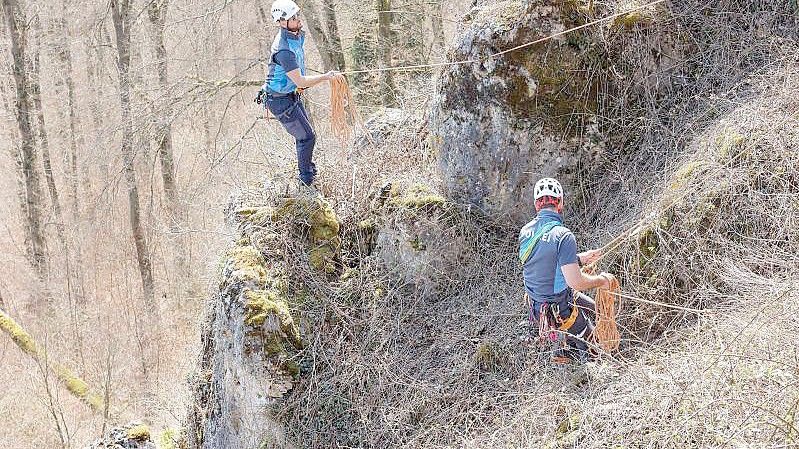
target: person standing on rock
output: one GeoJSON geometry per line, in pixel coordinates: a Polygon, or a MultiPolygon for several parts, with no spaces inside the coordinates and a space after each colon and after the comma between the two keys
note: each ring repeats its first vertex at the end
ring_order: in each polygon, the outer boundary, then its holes
{"type": "Polygon", "coordinates": [[[280,27],[271,47],[266,79],[255,101],[264,104],[281,123],[288,133],[295,137],[300,181],[308,187],[313,183],[317,170],[313,160],[313,151],[317,140],[307,112],[301,101],[301,91],[333,78],[338,74],[334,71],[319,75],[306,76],[304,48],[305,34],[302,30],[303,25],[299,13],[300,7],[292,0],[276,0],[272,5],[271,14],[274,21],[280,27]]]}
{"type": "Polygon", "coordinates": [[[553,178],[542,178],[534,185],[534,197],[537,216],[522,228],[519,235],[519,256],[522,264],[525,290],[530,302],[530,314],[539,324],[539,329],[546,332],[554,328],[567,334],[564,346],[558,349],[553,358],[556,363],[567,363],[573,360],[589,360],[588,343],[594,329],[593,318],[597,310],[594,300],[579,291],[599,287],[609,288],[614,275],[602,272],[599,276],[582,273],[581,267],[597,260],[601,255],[599,249],[578,253],[575,236],[564,224],[561,216],[564,199],[564,193],[561,184],[553,178]]]}

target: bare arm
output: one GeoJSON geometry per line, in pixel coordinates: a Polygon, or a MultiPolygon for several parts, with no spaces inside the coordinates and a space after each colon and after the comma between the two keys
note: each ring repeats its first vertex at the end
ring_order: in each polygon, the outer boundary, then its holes
{"type": "Polygon", "coordinates": [[[287,72],[287,75],[292,82],[300,88],[310,88],[324,81],[332,79],[337,74],[334,70],[327,73],[319,75],[314,75],[306,76],[302,74],[299,68],[287,72]]]}
{"type": "Polygon", "coordinates": [[[605,273],[598,275],[590,275],[583,273],[577,263],[572,263],[561,267],[566,283],[573,289],[579,291],[587,290],[598,287],[608,287],[612,275],[605,273]]]}

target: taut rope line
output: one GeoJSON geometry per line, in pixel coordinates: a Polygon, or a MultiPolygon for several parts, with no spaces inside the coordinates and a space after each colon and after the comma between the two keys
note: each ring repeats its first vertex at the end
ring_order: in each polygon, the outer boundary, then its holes
{"type": "MultiPolygon", "coordinates": [[[[590,26],[605,22],[630,13],[647,8],[666,1],[667,0],[655,0],[655,1],[621,12],[610,15],[551,35],[498,52],[489,55],[486,59],[490,59],[555,38],[590,26]]],[[[480,62],[480,59],[471,59],[467,60],[403,66],[343,71],[339,72],[342,74],[350,74],[369,73],[389,71],[411,70],[431,68],[454,65],[459,65],[480,62]]]]}

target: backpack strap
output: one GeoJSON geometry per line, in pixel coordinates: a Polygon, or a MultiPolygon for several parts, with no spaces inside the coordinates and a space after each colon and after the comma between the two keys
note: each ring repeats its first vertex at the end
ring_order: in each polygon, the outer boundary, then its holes
{"type": "Polygon", "coordinates": [[[529,259],[535,247],[544,235],[557,226],[562,225],[561,221],[553,220],[543,225],[531,236],[521,242],[519,250],[519,259],[522,264],[526,263],[529,259]]]}

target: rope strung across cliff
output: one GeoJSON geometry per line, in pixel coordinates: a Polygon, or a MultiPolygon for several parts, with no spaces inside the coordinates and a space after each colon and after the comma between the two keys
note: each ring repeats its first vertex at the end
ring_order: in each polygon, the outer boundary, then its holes
{"type": "MultiPolygon", "coordinates": [[[[563,35],[588,27],[598,24],[662,3],[667,0],[656,0],[628,10],[610,15],[590,22],[549,35],[539,39],[488,55],[485,59],[490,59],[540,43],[544,42],[563,35]]],[[[482,61],[479,59],[470,59],[465,60],[426,64],[412,65],[404,66],[354,70],[339,72],[343,74],[349,74],[370,73],[390,71],[413,70],[477,63],[482,61]]]]}

